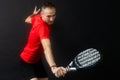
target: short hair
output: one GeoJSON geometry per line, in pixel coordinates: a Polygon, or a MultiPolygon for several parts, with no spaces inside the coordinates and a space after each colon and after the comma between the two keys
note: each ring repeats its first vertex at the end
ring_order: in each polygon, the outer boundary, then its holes
{"type": "Polygon", "coordinates": [[[41,10],[47,8],[55,8],[55,5],[51,2],[44,2],[41,6],[41,10]]]}

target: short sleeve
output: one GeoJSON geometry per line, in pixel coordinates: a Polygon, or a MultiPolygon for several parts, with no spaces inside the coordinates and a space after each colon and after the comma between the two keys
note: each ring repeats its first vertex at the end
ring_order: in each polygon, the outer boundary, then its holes
{"type": "Polygon", "coordinates": [[[40,16],[38,15],[35,16],[31,18],[31,23],[35,25],[36,25],[40,23],[40,16]]]}
{"type": "Polygon", "coordinates": [[[31,18],[31,22],[33,25],[36,19],[35,16],[31,18]]]}
{"type": "Polygon", "coordinates": [[[51,27],[47,26],[47,24],[42,24],[39,29],[39,33],[41,41],[43,39],[50,39],[50,28],[51,27]]]}

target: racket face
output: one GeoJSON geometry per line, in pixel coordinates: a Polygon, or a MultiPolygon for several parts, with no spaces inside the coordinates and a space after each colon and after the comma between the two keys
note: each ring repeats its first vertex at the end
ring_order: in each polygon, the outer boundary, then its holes
{"type": "Polygon", "coordinates": [[[81,52],[74,58],[74,62],[77,68],[83,68],[88,67],[95,64],[95,63],[99,61],[101,57],[99,51],[97,51],[97,50],[93,48],[90,48],[86,50],[82,52],[81,52]]]}

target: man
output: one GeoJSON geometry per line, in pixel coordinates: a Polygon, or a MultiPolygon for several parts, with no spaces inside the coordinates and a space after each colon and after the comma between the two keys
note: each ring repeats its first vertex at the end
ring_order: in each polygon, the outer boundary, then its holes
{"type": "Polygon", "coordinates": [[[59,78],[60,77],[65,76],[66,72],[66,69],[65,68],[61,66],[62,67],[57,67],[56,62],[55,64],[54,58],[51,47],[50,38],[50,29],[51,29],[50,27],[54,22],[56,16],[56,12],[55,5],[54,5],[50,2],[44,2],[40,10],[39,8],[38,11],[36,6],[35,8],[32,15],[28,16],[25,20],[26,23],[30,23],[32,24],[32,28],[29,34],[29,36],[27,44],[24,49],[22,53],[20,55],[22,63],[23,68],[24,68],[23,72],[25,75],[25,77],[28,77],[27,80],[29,79],[30,80],[48,80],[48,78],[44,69],[44,68],[40,62],[41,62],[40,59],[41,61],[41,56],[42,56],[44,52],[45,56],[45,57],[52,71],[55,75],[55,76],[59,78]],[[42,66],[42,68],[38,66],[38,65],[42,66]],[[40,13],[40,14],[37,13],[41,12],[40,13]]]}

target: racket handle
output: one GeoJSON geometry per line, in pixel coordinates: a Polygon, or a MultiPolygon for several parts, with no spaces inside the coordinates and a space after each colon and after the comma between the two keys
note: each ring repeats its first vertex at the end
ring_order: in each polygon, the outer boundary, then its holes
{"type": "Polygon", "coordinates": [[[68,67],[66,68],[67,72],[74,71],[78,70],[74,67],[71,67],[71,68],[68,67]]]}

